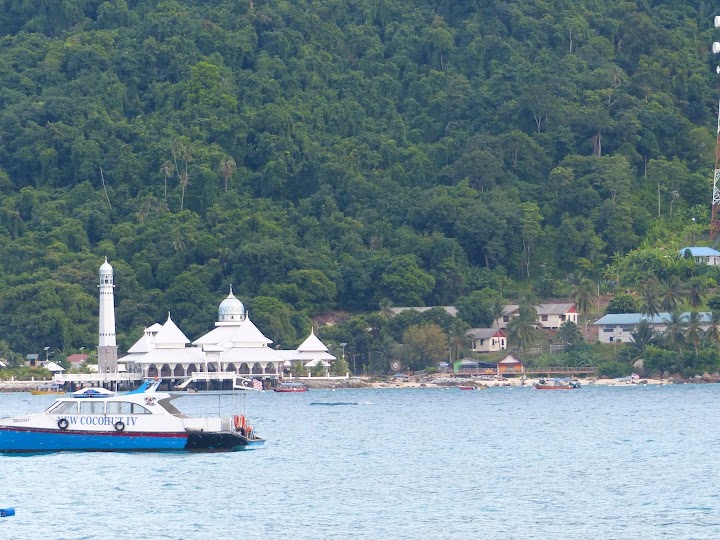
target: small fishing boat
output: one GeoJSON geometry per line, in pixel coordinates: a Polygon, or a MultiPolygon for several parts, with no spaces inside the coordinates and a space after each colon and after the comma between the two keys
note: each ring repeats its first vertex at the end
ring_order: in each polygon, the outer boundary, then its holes
{"type": "Polygon", "coordinates": [[[547,381],[544,379],[540,379],[538,383],[534,385],[536,389],[543,390],[569,390],[582,388],[580,382],[575,380],[569,379],[554,379],[547,381]]]}
{"type": "Polygon", "coordinates": [[[50,383],[41,385],[30,391],[30,393],[34,395],[56,395],[65,394],[66,392],[61,385],[54,383],[50,383]]]}
{"type": "Polygon", "coordinates": [[[475,390],[479,389],[475,386],[469,385],[459,385],[457,386],[459,390],[475,390]]]}
{"type": "Polygon", "coordinates": [[[287,392],[285,393],[294,392],[308,392],[308,387],[304,383],[298,382],[286,382],[284,383],[279,383],[275,388],[274,386],[273,391],[278,392],[287,392]]]}
{"type": "Polygon", "coordinates": [[[31,453],[65,451],[232,451],[264,445],[264,440],[256,434],[244,415],[225,417],[191,417],[184,414],[171,403],[180,396],[156,391],[160,381],[145,383],[140,389],[126,394],[92,392],[87,388],[69,397],[59,398],[42,413],[10,418],[0,418],[0,453],[31,453]]]}

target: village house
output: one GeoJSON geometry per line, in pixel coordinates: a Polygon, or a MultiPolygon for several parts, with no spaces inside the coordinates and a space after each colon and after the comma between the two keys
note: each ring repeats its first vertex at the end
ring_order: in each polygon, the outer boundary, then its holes
{"type": "Polygon", "coordinates": [[[471,351],[475,352],[484,353],[496,352],[507,348],[507,336],[500,328],[475,328],[467,331],[467,335],[472,339],[471,351]]]}
{"type": "MultiPolygon", "coordinates": [[[[534,306],[537,313],[537,323],[540,328],[549,329],[557,329],[565,322],[569,321],[577,324],[578,320],[578,313],[573,303],[549,303],[545,304],[539,304],[534,306]]],[[[520,305],[506,305],[503,310],[503,315],[495,321],[495,326],[499,328],[507,328],[508,324],[511,319],[519,314],[520,305]]]]}
{"type": "MultiPolygon", "coordinates": [[[[598,340],[602,343],[627,343],[632,341],[632,334],[636,329],[641,320],[648,320],[653,326],[656,333],[661,333],[665,331],[668,323],[672,319],[672,314],[668,313],[661,313],[652,317],[644,314],[636,313],[629,313],[625,314],[607,314],[592,324],[598,328],[598,340]]],[[[712,312],[700,312],[701,328],[706,331],[712,316],[712,312]]],[[[687,320],[689,313],[682,313],[684,320],[687,320]]]]}
{"type": "Polygon", "coordinates": [[[679,252],[681,256],[686,256],[686,252],[689,252],[691,257],[694,259],[697,264],[716,266],[720,265],[720,252],[709,247],[684,247],[679,252]]]}

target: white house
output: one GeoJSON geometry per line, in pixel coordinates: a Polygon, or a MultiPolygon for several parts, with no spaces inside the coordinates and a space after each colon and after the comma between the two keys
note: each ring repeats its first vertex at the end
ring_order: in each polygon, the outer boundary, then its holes
{"type": "Polygon", "coordinates": [[[495,352],[507,349],[507,336],[500,328],[475,328],[468,330],[467,334],[472,340],[472,345],[471,350],[474,352],[495,352]]]}
{"type": "MultiPolygon", "coordinates": [[[[578,313],[573,303],[547,303],[534,306],[537,313],[537,323],[539,327],[549,329],[557,329],[565,322],[570,321],[577,324],[578,320],[578,313]]],[[[519,305],[506,305],[503,310],[503,315],[495,321],[495,325],[499,328],[506,328],[511,318],[519,314],[519,305]]]]}
{"type": "Polygon", "coordinates": [[[697,264],[701,264],[715,266],[720,265],[720,252],[709,247],[684,247],[679,252],[681,256],[684,256],[688,250],[697,264]]]}
{"type": "MultiPolygon", "coordinates": [[[[631,313],[627,314],[608,314],[597,320],[594,324],[598,329],[598,340],[602,343],[625,343],[632,342],[632,334],[636,329],[641,320],[647,320],[651,322],[655,331],[659,333],[666,331],[668,322],[672,319],[672,314],[668,313],[661,313],[652,317],[638,313],[631,313]]],[[[701,328],[706,331],[712,316],[712,312],[700,312],[701,328]]],[[[683,313],[684,320],[686,320],[690,313],[683,313]]]]}

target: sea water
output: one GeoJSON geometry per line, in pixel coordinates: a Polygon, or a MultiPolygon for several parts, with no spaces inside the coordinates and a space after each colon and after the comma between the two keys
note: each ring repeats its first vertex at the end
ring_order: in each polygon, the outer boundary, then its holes
{"type": "MultiPolygon", "coordinates": [[[[306,393],[249,393],[244,407],[255,428],[268,441],[262,449],[231,453],[62,453],[27,456],[0,456],[0,507],[15,506],[16,516],[0,520],[0,538],[7,539],[295,539],[720,539],[720,421],[717,413],[720,402],[720,385],[678,385],[668,386],[585,387],[574,391],[539,391],[532,388],[494,388],[477,392],[429,388],[405,389],[312,390],[306,393]]],[[[41,411],[53,398],[17,393],[0,395],[0,414],[41,411]]],[[[226,406],[217,395],[200,394],[181,398],[181,408],[210,413],[226,406]]]]}

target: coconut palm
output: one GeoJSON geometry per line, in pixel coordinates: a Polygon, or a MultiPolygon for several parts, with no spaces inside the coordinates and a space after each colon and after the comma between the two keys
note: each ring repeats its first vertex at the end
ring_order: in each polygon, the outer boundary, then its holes
{"type": "Polygon", "coordinates": [[[705,293],[706,291],[704,283],[700,280],[694,277],[691,281],[686,291],[689,304],[694,308],[696,308],[704,303],[705,293]]]}
{"type": "Polygon", "coordinates": [[[382,298],[379,303],[380,312],[379,313],[381,318],[387,320],[391,318],[393,314],[392,310],[393,304],[391,300],[387,298],[382,298]]]}
{"type": "Polygon", "coordinates": [[[702,316],[696,311],[691,312],[687,318],[687,324],[685,332],[685,339],[687,342],[692,344],[695,350],[696,358],[698,353],[698,346],[702,338],[702,334],[703,332],[701,326],[702,322],[702,316]]]}
{"type": "Polygon", "coordinates": [[[505,305],[501,298],[496,298],[492,303],[489,308],[489,313],[492,319],[492,327],[498,326],[499,328],[500,321],[504,313],[505,305]]]}
{"type": "Polygon", "coordinates": [[[511,318],[507,327],[509,344],[510,343],[524,349],[529,348],[539,340],[541,336],[541,332],[537,327],[537,313],[533,306],[528,304],[521,304],[519,311],[519,315],[511,318]]]}
{"type": "Polygon", "coordinates": [[[661,285],[661,307],[664,311],[671,312],[675,311],[675,310],[682,301],[682,294],[683,292],[681,280],[676,276],[671,276],[670,278],[664,281],[661,285]]]}
{"type": "Polygon", "coordinates": [[[467,334],[468,326],[465,322],[457,318],[450,327],[448,333],[449,356],[452,363],[459,360],[462,353],[467,346],[468,338],[467,334]]]}
{"type": "Polygon", "coordinates": [[[644,318],[639,321],[639,322],[635,330],[631,332],[632,343],[633,347],[636,351],[638,356],[642,355],[646,347],[654,341],[655,337],[655,330],[653,325],[648,319],[644,318]]]}
{"type": "Polygon", "coordinates": [[[587,322],[588,316],[593,306],[593,302],[595,289],[593,282],[586,278],[583,279],[574,287],[572,292],[575,305],[578,311],[585,318],[585,333],[587,333],[587,322]]]}
{"type": "Polygon", "coordinates": [[[686,319],[685,315],[678,311],[674,311],[670,316],[670,320],[666,321],[666,328],[663,335],[666,345],[671,348],[679,351],[681,359],[683,355],[683,346],[685,343],[685,339],[686,319]]]}
{"type": "Polygon", "coordinates": [[[565,321],[557,331],[556,336],[563,343],[572,346],[576,346],[583,342],[584,339],[582,334],[579,330],[576,323],[572,321],[565,321]]]}
{"type": "Polygon", "coordinates": [[[642,286],[642,290],[640,312],[652,318],[660,313],[661,306],[659,284],[655,278],[651,277],[644,282],[642,286]]]}
{"type": "Polygon", "coordinates": [[[720,312],[713,311],[707,328],[704,333],[703,338],[714,345],[716,348],[720,347],[720,312]]]}

